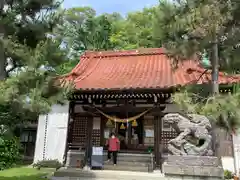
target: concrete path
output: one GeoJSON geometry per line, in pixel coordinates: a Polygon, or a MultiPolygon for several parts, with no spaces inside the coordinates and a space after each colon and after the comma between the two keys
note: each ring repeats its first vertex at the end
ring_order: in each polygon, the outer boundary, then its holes
{"type": "Polygon", "coordinates": [[[100,171],[96,170],[90,172],[94,174],[94,177],[56,177],[52,177],[52,179],[50,180],[165,180],[167,179],[163,177],[163,174],[159,173],[160,172],[154,173],[138,172],[120,171],[113,171],[103,170],[105,171],[99,170],[100,171]]]}

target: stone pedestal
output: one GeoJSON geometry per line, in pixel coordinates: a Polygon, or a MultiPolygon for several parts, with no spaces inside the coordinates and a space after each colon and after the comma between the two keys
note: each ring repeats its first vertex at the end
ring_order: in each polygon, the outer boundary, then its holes
{"type": "Polygon", "coordinates": [[[179,179],[190,180],[190,179],[194,180],[194,179],[198,180],[202,179],[207,180],[219,180],[224,179],[224,173],[223,168],[222,168],[218,158],[217,157],[209,156],[185,156],[169,155],[166,159],[163,165],[163,171],[166,177],[168,177],[172,179],[179,179]]]}
{"type": "Polygon", "coordinates": [[[85,152],[83,151],[73,150],[69,150],[67,153],[66,165],[64,166],[71,168],[75,168],[81,166],[82,166],[82,162],[84,161],[85,152]]]}

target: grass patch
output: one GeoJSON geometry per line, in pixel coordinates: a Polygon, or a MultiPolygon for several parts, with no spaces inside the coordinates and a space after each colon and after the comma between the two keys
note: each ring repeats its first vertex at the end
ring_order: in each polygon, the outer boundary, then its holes
{"type": "Polygon", "coordinates": [[[45,179],[46,180],[46,178],[43,178],[49,175],[51,175],[52,172],[54,172],[54,169],[44,169],[38,170],[30,167],[22,166],[20,167],[12,168],[7,170],[1,171],[0,174],[0,180],[41,180],[45,179]]]}

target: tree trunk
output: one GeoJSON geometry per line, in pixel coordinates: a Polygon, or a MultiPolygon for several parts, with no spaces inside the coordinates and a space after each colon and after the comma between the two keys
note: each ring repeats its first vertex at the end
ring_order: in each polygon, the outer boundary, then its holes
{"type": "Polygon", "coordinates": [[[0,39],[0,81],[5,79],[6,77],[6,72],[5,63],[6,65],[5,60],[5,56],[3,43],[2,43],[0,39]]]}
{"type": "MultiPolygon", "coordinates": [[[[0,20],[0,81],[5,79],[6,77],[6,62],[4,49],[4,45],[2,41],[4,37],[4,33],[5,34],[3,21],[0,20]]],[[[0,13],[3,9],[4,5],[4,0],[0,0],[0,13]]]]}
{"type": "MultiPolygon", "coordinates": [[[[219,71],[219,65],[218,48],[218,43],[216,33],[213,39],[211,62],[212,64],[212,93],[211,91],[212,95],[220,94],[219,93],[219,85],[218,81],[219,71]]],[[[213,135],[213,140],[214,154],[216,156],[219,158],[220,158],[219,149],[219,140],[217,135],[216,137],[216,134],[213,135]]],[[[213,132],[216,133],[217,132],[216,125],[212,127],[214,128],[213,132]]]]}
{"type": "Polygon", "coordinates": [[[218,81],[219,71],[219,63],[218,50],[218,46],[217,37],[214,37],[214,40],[212,48],[212,61],[211,59],[212,65],[212,94],[215,95],[213,94],[218,94],[219,92],[219,85],[218,81]]]}

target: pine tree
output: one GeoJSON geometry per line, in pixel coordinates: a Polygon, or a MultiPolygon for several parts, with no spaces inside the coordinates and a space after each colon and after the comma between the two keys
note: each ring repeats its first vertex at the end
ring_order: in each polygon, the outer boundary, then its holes
{"type": "Polygon", "coordinates": [[[196,60],[200,59],[204,51],[206,50],[212,65],[212,93],[218,93],[218,85],[217,81],[219,66],[228,60],[229,61],[237,61],[239,48],[238,43],[240,37],[238,32],[239,26],[239,19],[236,15],[239,9],[240,3],[236,1],[208,0],[195,0],[191,1],[179,0],[174,3],[172,3],[165,1],[160,3],[155,24],[155,29],[161,29],[159,34],[156,30],[155,36],[160,37],[162,45],[168,49],[170,55],[171,55],[175,58],[176,62],[191,58],[196,60]]]}
{"type": "Polygon", "coordinates": [[[56,11],[60,4],[52,0],[43,0],[39,1],[33,0],[4,0],[0,2],[0,32],[1,36],[0,43],[0,117],[9,117],[4,114],[8,113],[13,118],[1,118],[1,124],[7,124],[11,122],[14,124],[13,117],[20,120],[21,118],[28,119],[27,115],[34,115],[34,119],[40,113],[47,112],[52,104],[64,99],[63,97],[65,90],[57,86],[55,79],[57,74],[55,70],[62,62],[66,61],[66,53],[61,47],[61,42],[54,37],[50,36],[59,19],[59,15],[56,11]]]}
{"type": "Polygon", "coordinates": [[[229,131],[240,127],[240,122],[238,109],[240,102],[239,93],[228,95],[218,95],[218,72],[220,68],[226,70],[226,67],[220,67],[218,66],[239,62],[239,42],[240,38],[239,29],[239,11],[240,3],[236,0],[222,1],[224,0],[194,0],[190,1],[178,0],[175,3],[165,2],[160,3],[155,24],[155,28],[161,29],[159,33],[155,32],[155,36],[162,40],[157,43],[161,43],[168,51],[169,55],[175,59],[175,63],[189,59],[199,60],[203,58],[203,55],[208,56],[211,62],[212,78],[212,96],[202,96],[196,91],[189,90],[183,93],[176,94],[173,100],[184,109],[191,112],[198,113],[206,115],[216,122],[215,123],[229,131]]]}

